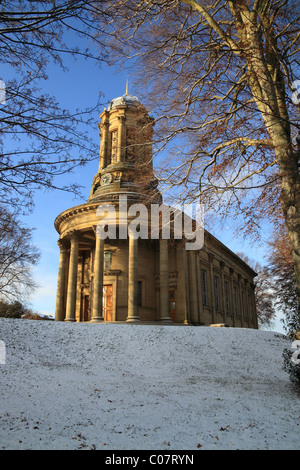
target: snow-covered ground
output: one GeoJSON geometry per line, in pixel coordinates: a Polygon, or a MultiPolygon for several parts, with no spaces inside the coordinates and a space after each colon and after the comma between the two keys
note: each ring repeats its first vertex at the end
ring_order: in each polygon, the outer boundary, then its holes
{"type": "Polygon", "coordinates": [[[19,319],[1,319],[0,321],[0,340],[4,341],[6,349],[6,364],[0,364],[1,384],[0,425],[0,449],[137,449],[184,450],[230,449],[300,449],[300,397],[283,368],[282,350],[292,344],[284,335],[272,332],[243,329],[202,327],[118,324],[77,324],[19,319]]]}

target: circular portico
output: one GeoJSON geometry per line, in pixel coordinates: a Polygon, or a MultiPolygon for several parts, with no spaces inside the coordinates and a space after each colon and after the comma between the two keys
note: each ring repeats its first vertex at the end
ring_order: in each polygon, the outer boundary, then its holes
{"type": "MultiPolygon", "coordinates": [[[[154,275],[159,263],[159,276],[162,284],[161,293],[165,292],[169,280],[168,263],[168,247],[165,240],[142,240],[130,235],[128,228],[132,218],[124,218],[124,214],[119,212],[119,202],[110,205],[114,210],[116,225],[116,238],[103,239],[97,235],[97,228],[102,220],[97,213],[98,208],[108,207],[95,202],[81,205],[65,211],[58,216],[55,222],[55,226],[60,235],[59,243],[60,251],[59,269],[57,289],[56,320],[101,322],[102,321],[171,321],[168,311],[168,287],[165,296],[166,302],[159,302],[163,309],[158,309],[156,304],[157,286],[154,275]],[[110,286],[109,313],[108,310],[106,294],[103,290],[105,286],[110,286]],[[152,299],[151,305],[147,300],[152,299]]],[[[105,223],[109,221],[106,216],[105,223]]]]}

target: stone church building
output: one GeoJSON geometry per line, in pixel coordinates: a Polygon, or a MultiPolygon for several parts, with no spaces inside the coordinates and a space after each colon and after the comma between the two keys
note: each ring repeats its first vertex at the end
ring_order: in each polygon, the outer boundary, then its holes
{"type": "Polygon", "coordinates": [[[174,221],[171,216],[169,237],[162,235],[163,224],[161,214],[155,236],[151,236],[153,223],[150,207],[161,207],[162,197],[158,190],[152,166],[152,146],[153,120],[137,97],[129,95],[127,91],[123,96],[113,99],[100,116],[100,155],[98,171],[93,180],[89,198],[86,203],[70,208],[59,214],[55,221],[55,227],[59,235],[58,243],[60,251],[55,320],[60,321],[97,322],[158,322],[183,324],[206,325],[223,323],[229,326],[257,328],[257,320],[253,280],[256,274],[248,265],[203,228],[203,244],[200,248],[187,250],[184,234],[175,236],[174,221]],[[127,229],[134,219],[132,210],[141,204],[149,210],[147,224],[149,236],[135,236],[127,229]],[[106,209],[115,216],[115,225],[110,227],[106,209]],[[99,236],[99,224],[102,220],[108,224],[101,224],[103,236],[99,236]]]}

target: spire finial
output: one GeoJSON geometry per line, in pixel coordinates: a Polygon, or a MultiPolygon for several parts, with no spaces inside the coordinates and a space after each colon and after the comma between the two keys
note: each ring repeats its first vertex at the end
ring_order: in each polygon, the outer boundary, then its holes
{"type": "Polygon", "coordinates": [[[125,95],[128,95],[128,80],[126,80],[126,91],[125,95]]]}

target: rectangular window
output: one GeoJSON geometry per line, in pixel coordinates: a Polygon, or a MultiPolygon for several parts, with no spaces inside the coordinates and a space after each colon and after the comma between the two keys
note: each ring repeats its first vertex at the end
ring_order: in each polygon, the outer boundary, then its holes
{"type": "Polygon", "coordinates": [[[215,308],[218,309],[219,309],[219,278],[216,276],[214,276],[214,287],[215,303],[215,308]]]}
{"type": "Polygon", "coordinates": [[[226,313],[229,313],[230,311],[229,294],[229,286],[228,282],[225,281],[225,299],[226,309],[226,313]]]}
{"type": "Polygon", "coordinates": [[[112,257],[112,252],[110,251],[105,251],[104,254],[104,270],[109,270],[111,269],[112,257]]]}
{"type": "Polygon", "coordinates": [[[202,269],[201,271],[202,285],[202,301],[204,305],[208,305],[207,298],[208,298],[207,287],[207,274],[206,270],[202,269]]]}

